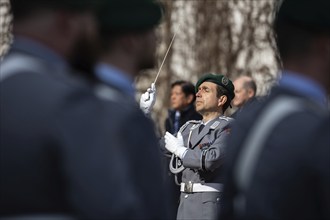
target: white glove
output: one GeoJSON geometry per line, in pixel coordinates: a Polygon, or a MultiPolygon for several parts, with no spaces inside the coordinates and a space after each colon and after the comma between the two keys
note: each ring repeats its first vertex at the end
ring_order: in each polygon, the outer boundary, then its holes
{"type": "Polygon", "coordinates": [[[140,108],[145,114],[149,114],[151,112],[154,105],[156,101],[156,88],[154,83],[152,83],[150,89],[149,87],[145,93],[141,95],[140,102],[140,108]]]}
{"type": "Polygon", "coordinates": [[[178,132],[177,137],[173,136],[171,133],[167,132],[166,133],[164,137],[165,139],[165,148],[170,152],[174,154],[180,158],[181,160],[182,158],[187,150],[188,150],[184,145],[182,136],[181,132],[178,132]]]}

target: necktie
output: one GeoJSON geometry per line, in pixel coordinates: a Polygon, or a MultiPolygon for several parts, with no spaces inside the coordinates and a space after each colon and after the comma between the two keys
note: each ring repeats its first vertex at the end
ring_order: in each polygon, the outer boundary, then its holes
{"type": "Polygon", "coordinates": [[[203,129],[205,126],[206,125],[202,124],[199,126],[199,132],[197,133],[200,133],[203,129]]]}
{"type": "Polygon", "coordinates": [[[175,114],[174,129],[174,133],[177,133],[179,129],[180,121],[180,112],[178,111],[176,111],[175,114]]]}

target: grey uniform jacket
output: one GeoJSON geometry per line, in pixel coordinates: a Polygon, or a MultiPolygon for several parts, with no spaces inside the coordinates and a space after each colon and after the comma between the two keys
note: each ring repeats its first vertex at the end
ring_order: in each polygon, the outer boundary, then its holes
{"type": "MultiPolygon", "coordinates": [[[[203,121],[189,121],[180,128],[184,142],[184,146],[188,148],[188,150],[183,157],[182,159],[177,162],[182,164],[184,168],[182,172],[182,182],[185,183],[191,182],[196,183],[222,183],[222,167],[225,155],[226,147],[226,140],[230,132],[230,126],[232,119],[228,117],[221,116],[212,120],[199,132],[199,127],[203,121]]],[[[219,192],[200,192],[198,193],[181,193],[179,206],[177,215],[177,219],[215,219],[219,214],[220,207],[219,198],[219,192]]]]}
{"type": "Polygon", "coordinates": [[[183,165],[186,169],[182,173],[182,182],[186,182],[191,181],[197,183],[202,183],[206,182],[215,183],[221,183],[221,171],[226,148],[226,144],[225,142],[230,132],[230,123],[232,119],[228,117],[221,116],[221,117],[214,119],[207,124],[199,134],[199,126],[201,125],[201,121],[190,121],[180,128],[184,140],[184,144],[188,149],[182,160],[183,165]]]}

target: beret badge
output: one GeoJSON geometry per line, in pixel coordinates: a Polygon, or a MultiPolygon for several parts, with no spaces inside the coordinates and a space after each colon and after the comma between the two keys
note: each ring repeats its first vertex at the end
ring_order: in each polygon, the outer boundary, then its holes
{"type": "Polygon", "coordinates": [[[227,86],[229,82],[229,79],[225,76],[223,76],[221,82],[224,86],[227,86]]]}

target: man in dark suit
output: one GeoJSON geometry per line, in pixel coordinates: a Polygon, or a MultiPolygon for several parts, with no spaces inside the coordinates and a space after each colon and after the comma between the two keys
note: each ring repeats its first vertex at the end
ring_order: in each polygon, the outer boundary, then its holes
{"type": "Polygon", "coordinates": [[[64,219],[72,217],[82,219],[153,219],[164,218],[164,205],[158,197],[163,192],[160,170],[160,161],[156,138],[152,124],[138,108],[132,108],[124,103],[116,100],[105,101],[97,97],[89,84],[73,72],[89,71],[93,68],[94,52],[97,34],[97,22],[93,12],[103,5],[104,1],[88,0],[35,0],[31,1],[21,0],[12,0],[14,42],[9,52],[1,63],[0,74],[0,134],[1,138],[0,153],[0,217],[24,217],[32,219],[64,219]],[[141,149],[139,160],[131,160],[130,149],[141,149]],[[152,179],[151,186],[146,184],[144,179],[152,179]],[[138,178],[135,173],[147,175],[138,178]],[[145,170],[147,162],[149,169],[145,170]],[[88,52],[83,50],[88,48],[88,52]]]}
{"type": "Polygon", "coordinates": [[[179,80],[171,84],[171,89],[170,100],[171,108],[169,111],[168,116],[165,121],[165,130],[173,134],[177,133],[180,127],[186,122],[190,120],[201,120],[202,116],[196,112],[194,104],[196,99],[195,94],[195,89],[193,84],[187,81],[179,80]]]}
{"type": "Polygon", "coordinates": [[[329,110],[326,106],[327,96],[330,91],[329,81],[330,73],[330,2],[326,0],[284,0],[278,11],[275,22],[275,29],[277,45],[283,62],[283,70],[279,85],[273,88],[268,98],[258,105],[252,105],[247,108],[234,123],[231,136],[228,142],[229,146],[225,163],[226,167],[225,184],[221,220],[230,219],[277,219],[285,220],[298,219],[330,219],[330,193],[329,110]]]}

